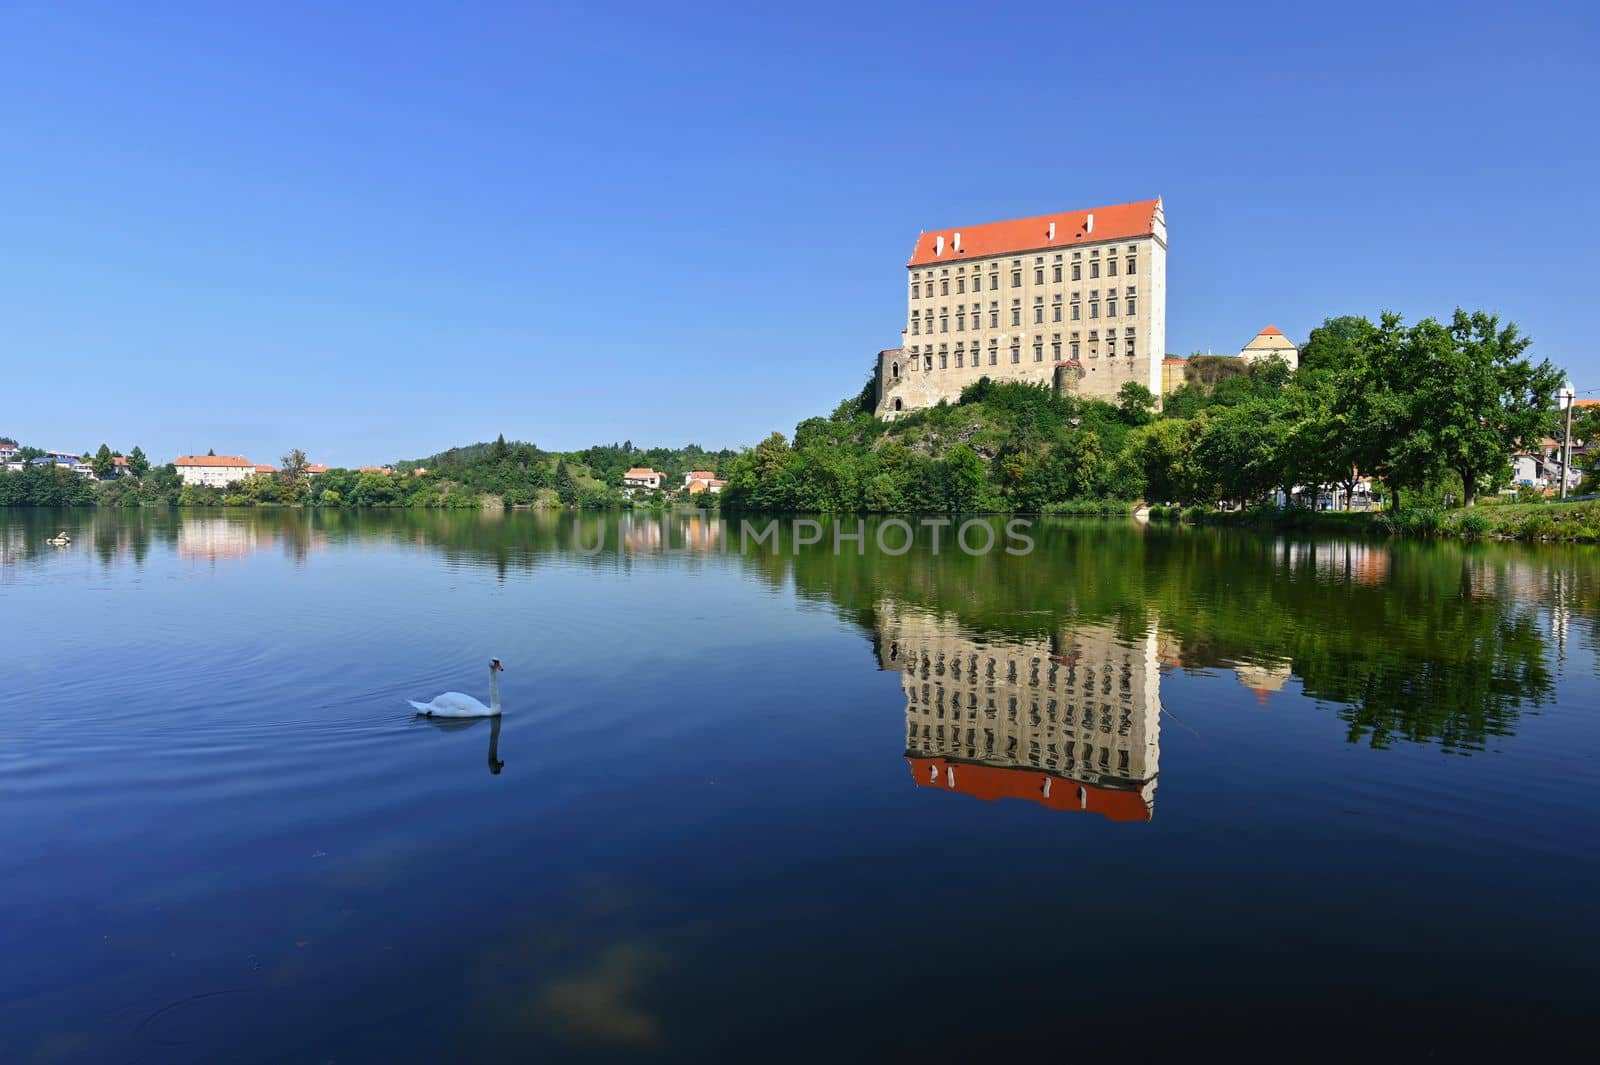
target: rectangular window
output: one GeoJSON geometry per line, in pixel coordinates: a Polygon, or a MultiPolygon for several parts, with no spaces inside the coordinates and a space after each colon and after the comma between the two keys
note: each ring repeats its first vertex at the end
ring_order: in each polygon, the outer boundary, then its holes
{"type": "Polygon", "coordinates": [[[966,280],[964,275],[956,277],[957,287],[957,293],[960,294],[965,292],[965,288],[966,280]]]}
{"type": "Polygon", "coordinates": [[[1011,310],[1011,325],[1016,326],[1021,324],[1021,309],[1019,300],[1013,300],[1011,310]]]}
{"type": "Polygon", "coordinates": [[[958,308],[956,315],[956,330],[959,332],[965,331],[965,315],[964,310],[958,308]]]}
{"type": "Polygon", "coordinates": [[[1020,341],[1013,338],[1010,349],[1011,362],[1014,364],[1020,363],[1020,341]]]}
{"type": "Polygon", "coordinates": [[[1036,297],[1034,308],[1034,324],[1042,324],[1044,320],[1044,309],[1042,301],[1042,297],[1036,297]]]}
{"type": "Polygon", "coordinates": [[[1080,343],[1075,340],[1070,342],[1069,350],[1071,358],[1075,360],[1080,358],[1080,343]]]}
{"type": "Polygon", "coordinates": [[[955,353],[955,362],[957,368],[962,368],[964,365],[964,352],[962,346],[958,343],[955,353]]]}
{"type": "Polygon", "coordinates": [[[999,273],[996,271],[990,273],[989,280],[989,287],[991,291],[998,290],[999,286],[999,273]]]}
{"type": "Polygon", "coordinates": [[[1043,267],[1036,267],[1035,270],[1034,283],[1037,285],[1044,285],[1044,271],[1043,267]]]}
{"type": "Polygon", "coordinates": [[[949,295],[949,282],[947,278],[940,280],[940,295],[949,295]]]}
{"type": "Polygon", "coordinates": [[[1099,306],[1098,302],[1092,301],[1089,304],[1089,315],[1090,319],[1097,319],[1099,316],[1099,306]]]}
{"type": "Polygon", "coordinates": [[[1125,301],[1125,308],[1126,312],[1129,316],[1133,316],[1137,314],[1136,305],[1136,297],[1129,295],[1125,301]]]}
{"type": "Polygon", "coordinates": [[[1052,357],[1053,361],[1061,361],[1062,345],[1060,333],[1052,334],[1052,357]]]}
{"type": "Polygon", "coordinates": [[[1073,281],[1077,281],[1081,280],[1081,262],[1074,262],[1072,265],[1072,272],[1071,277],[1073,281]]]}
{"type": "Polygon", "coordinates": [[[911,287],[911,297],[914,299],[920,298],[920,283],[914,282],[911,287]]]}
{"type": "Polygon", "coordinates": [[[1135,354],[1135,341],[1131,338],[1127,338],[1125,341],[1126,355],[1132,358],[1135,354]]]}
{"type": "Polygon", "coordinates": [[[1115,298],[1113,297],[1107,299],[1107,317],[1117,317],[1117,303],[1115,298]]]}
{"type": "Polygon", "coordinates": [[[1125,262],[1125,273],[1130,276],[1136,275],[1137,270],[1137,259],[1130,253],[1125,262]]]}
{"type": "Polygon", "coordinates": [[[1081,316],[1081,304],[1077,302],[1073,302],[1071,306],[1071,320],[1076,321],[1080,320],[1081,316]]]}
{"type": "Polygon", "coordinates": [[[939,356],[939,363],[940,369],[948,369],[948,352],[942,344],[941,346],[939,356]]]}
{"type": "Polygon", "coordinates": [[[1043,362],[1043,342],[1042,337],[1036,337],[1033,346],[1034,362],[1043,362]]]}
{"type": "Polygon", "coordinates": [[[1063,280],[1063,271],[1061,263],[1056,263],[1053,268],[1053,283],[1061,283],[1063,280]]]}
{"type": "Polygon", "coordinates": [[[1107,272],[1108,276],[1117,276],[1117,271],[1118,261],[1114,256],[1107,260],[1107,272]]]}
{"type": "Polygon", "coordinates": [[[1022,283],[1022,271],[1019,269],[1013,269],[1011,276],[1011,288],[1020,287],[1022,283]]]}
{"type": "Polygon", "coordinates": [[[1052,306],[1052,321],[1058,323],[1062,321],[1062,305],[1058,297],[1052,306]]]}
{"type": "Polygon", "coordinates": [[[1098,278],[1100,275],[1100,264],[1098,260],[1093,260],[1090,264],[1090,278],[1098,278]]]}
{"type": "Polygon", "coordinates": [[[990,329],[998,328],[999,316],[997,304],[991,303],[989,318],[990,318],[990,329]]]}
{"type": "Polygon", "coordinates": [[[920,318],[914,316],[911,320],[911,332],[913,336],[920,335],[920,318]]]}

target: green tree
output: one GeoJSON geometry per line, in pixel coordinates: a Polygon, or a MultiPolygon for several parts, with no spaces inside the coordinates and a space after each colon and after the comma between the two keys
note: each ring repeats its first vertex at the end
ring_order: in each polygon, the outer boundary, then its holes
{"type": "Polygon", "coordinates": [[[128,459],[129,471],[133,477],[142,480],[150,470],[151,465],[146,455],[140,447],[135,445],[129,454],[128,459]]]}
{"type": "Polygon", "coordinates": [[[102,443],[94,455],[91,464],[94,475],[98,480],[108,480],[115,476],[115,466],[114,457],[107,444],[102,443]]]}
{"type": "Polygon", "coordinates": [[[1119,412],[1124,421],[1131,426],[1147,425],[1152,419],[1156,401],[1154,394],[1146,386],[1134,381],[1127,381],[1118,392],[1118,404],[1119,412]]]}

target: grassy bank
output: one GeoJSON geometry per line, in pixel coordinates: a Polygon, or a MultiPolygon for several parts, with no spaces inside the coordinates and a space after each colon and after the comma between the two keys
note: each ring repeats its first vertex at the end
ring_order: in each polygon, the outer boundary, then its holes
{"type": "Polygon", "coordinates": [[[1379,536],[1442,537],[1465,539],[1512,539],[1536,541],[1600,543],[1600,500],[1568,503],[1494,504],[1446,510],[1418,506],[1395,512],[1316,512],[1299,509],[1256,508],[1239,511],[1217,511],[1203,507],[1151,507],[1152,521],[1178,521],[1201,524],[1340,532],[1379,536]]]}

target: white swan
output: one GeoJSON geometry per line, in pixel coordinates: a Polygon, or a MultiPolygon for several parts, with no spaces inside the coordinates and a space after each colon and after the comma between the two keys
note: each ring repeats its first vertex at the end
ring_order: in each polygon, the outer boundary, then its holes
{"type": "Polygon", "coordinates": [[[57,546],[65,546],[71,544],[71,537],[63,530],[55,536],[46,539],[46,543],[57,546]]]}
{"type": "Polygon", "coordinates": [[[476,698],[463,693],[451,691],[441,694],[428,703],[408,700],[420,715],[429,717],[466,718],[497,716],[502,712],[498,683],[498,673],[504,669],[499,659],[490,659],[490,705],[486,706],[476,698]]]}

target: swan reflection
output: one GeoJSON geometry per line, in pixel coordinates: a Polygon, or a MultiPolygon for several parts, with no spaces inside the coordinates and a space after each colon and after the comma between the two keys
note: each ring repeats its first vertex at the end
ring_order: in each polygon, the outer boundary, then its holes
{"type": "Polygon", "coordinates": [[[489,738],[487,756],[487,766],[491,775],[498,775],[506,764],[498,757],[498,746],[501,730],[502,718],[498,716],[487,718],[448,718],[428,717],[420,715],[413,720],[443,732],[459,732],[481,727],[486,719],[489,725],[489,738]]]}

